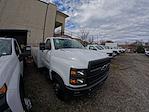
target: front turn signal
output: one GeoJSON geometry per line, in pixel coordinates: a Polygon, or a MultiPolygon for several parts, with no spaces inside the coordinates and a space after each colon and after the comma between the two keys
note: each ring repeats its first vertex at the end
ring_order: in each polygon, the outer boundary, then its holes
{"type": "Polygon", "coordinates": [[[5,94],[7,91],[7,87],[5,83],[0,89],[0,94],[5,94]]]}

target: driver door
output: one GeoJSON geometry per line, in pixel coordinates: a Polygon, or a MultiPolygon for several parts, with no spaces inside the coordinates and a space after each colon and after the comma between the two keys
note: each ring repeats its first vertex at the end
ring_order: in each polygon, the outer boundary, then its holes
{"type": "Polygon", "coordinates": [[[20,69],[21,75],[23,75],[23,69],[24,71],[23,62],[23,57],[21,57],[21,51],[18,44],[16,40],[14,42],[15,51],[17,56],[20,63],[20,67],[21,71],[20,69]]]}
{"type": "Polygon", "coordinates": [[[51,41],[52,40],[48,39],[45,44],[45,48],[47,49],[43,50],[42,55],[42,60],[44,64],[47,68],[50,68],[50,62],[51,48],[51,41]]]}

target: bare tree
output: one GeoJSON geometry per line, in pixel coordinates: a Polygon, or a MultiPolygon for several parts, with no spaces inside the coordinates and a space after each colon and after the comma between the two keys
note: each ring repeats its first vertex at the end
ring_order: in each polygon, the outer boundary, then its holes
{"type": "Polygon", "coordinates": [[[94,36],[91,37],[91,41],[93,44],[94,40],[94,36]]]}
{"type": "Polygon", "coordinates": [[[93,35],[88,38],[89,43],[91,43],[91,45],[94,41],[94,36],[93,35]]]}
{"type": "Polygon", "coordinates": [[[89,32],[90,31],[84,28],[82,28],[81,30],[80,28],[81,38],[84,42],[85,41],[88,39],[89,32]]]}

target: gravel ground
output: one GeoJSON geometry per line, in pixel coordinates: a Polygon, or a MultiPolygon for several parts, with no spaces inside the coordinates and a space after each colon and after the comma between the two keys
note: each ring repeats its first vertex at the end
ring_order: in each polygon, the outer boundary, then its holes
{"type": "Polygon", "coordinates": [[[33,64],[28,64],[28,66],[25,70],[25,79],[24,77],[26,94],[31,100],[33,105],[32,112],[149,112],[149,57],[139,54],[121,54],[123,55],[119,56],[112,60],[112,61],[109,78],[106,80],[105,84],[100,87],[99,88],[96,92],[90,96],[86,96],[80,97],[75,98],[66,103],[59,100],[55,95],[53,91],[53,87],[51,82],[45,77],[46,73],[47,72],[39,72],[33,64]]]}

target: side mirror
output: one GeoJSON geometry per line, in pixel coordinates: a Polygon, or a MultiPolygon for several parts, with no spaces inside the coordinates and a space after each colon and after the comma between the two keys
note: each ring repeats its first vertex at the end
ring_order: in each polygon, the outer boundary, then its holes
{"type": "Polygon", "coordinates": [[[40,46],[40,50],[45,50],[46,49],[45,44],[46,43],[40,43],[39,48],[40,46]]]}
{"type": "Polygon", "coordinates": [[[45,50],[51,50],[51,45],[45,45],[45,50]]]}

